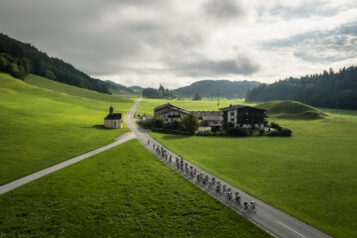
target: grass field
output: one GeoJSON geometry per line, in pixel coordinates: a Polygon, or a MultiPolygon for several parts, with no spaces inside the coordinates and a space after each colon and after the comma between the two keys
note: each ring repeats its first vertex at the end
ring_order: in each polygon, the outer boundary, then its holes
{"type": "Polygon", "coordinates": [[[136,140],[132,140],[112,149],[35,181],[4,195],[0,196],[0,237],[248,237],[269,237],[266,233],[258,228],[187,181],[158,160],[152,155],[136,140]]]}
{"type": "MultiPolygon", "coordinates": [[[[186,136],[151,133],[155,138],[172,150],[199,166],[273,205],[330,234],[337,237],[357,237],[357,231],[355,227],[357,204],[357,160],[355,147],[357,143],[357,111],[321,109],[327,116],[319,120],[291,120],[279,118],[268,118],[270,122],[274,121],[285,127],[292,129],[294,135],[290,138],[279,138],[257,137],[242,138],[186,136]]],[[[192,104],[191,110],[199,110],[196,105],[192,104]]],[[[153,103],[152,107],[158,105],[153,103]]]]}
{"type": "Polygon", "coordinates": [[[115,96],[102,94],[48,80],[31,74],[24,82],[6,74],[0,73],[0,169],[0,185],[57,163],[107,144],[124,132],[129,130],[125,127],[120,130],[105,129],[101,126],[111,104],[116,111],[125,112],[131,107],[135,100],[133,96],[115,96]]]}

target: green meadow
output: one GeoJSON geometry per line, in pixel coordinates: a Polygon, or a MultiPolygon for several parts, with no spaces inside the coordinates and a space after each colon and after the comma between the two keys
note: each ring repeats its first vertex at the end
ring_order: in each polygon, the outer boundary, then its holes
{"type": "Polygon", "coordinates": [[[63,84],[33,75],[26,78],[24,82],[0,72],[0,164],[0,185],[45,168],[70,158],[92,150],[110,143],[115,138],[128,130],[125,125],[121,130],[103,129],[103,119],[108,113],[108,109],[112,105],[116,111],[124,113],[132,106],[136,98],[132,96],[107,95],[63,84]]]}
{"type": "Polygon", "coordinates": [[[196,187],[157,159],[151,154],[136,140],[132,140],[119,146],[37,180],[4,195],[0,196],[0,237],[248,237],[270,237],[265,232],[196,187]]]}
{"type": "MultiPolygon", "coordinates": [[[[303,117],[312,113],[305,114],[301,112],[296,113],[296,119],[292,118],[293,113],[284,114],[280,112],[270,113],[269,121],[277,122],[282,126],[292,129],[294,135],[289,138],[254,137],[240,138],[192,136],[186,136],[151,133],[155,138],[169,148],[195,164],[236,186],[278,208],[336,237],[357,237],[357,231],[354,224],[357,219],[357,158],[356,154],[357,134],[357,111],[352,111],[325,109],[320,109],[321,111],[307,107],[309,111],[317,112],[323,119],[307,120],[303,117]]],[[[189,110],[200,110],[196,103],[192,107],[186,106],[189,110]]],[[[202,101],[203,105],[211,103],[202,101]]],[[[212,106],[210,110],[214,110],[216,106],[212,106]]],[[[152,103],[152,108],[158,104],[152,103]]]]}

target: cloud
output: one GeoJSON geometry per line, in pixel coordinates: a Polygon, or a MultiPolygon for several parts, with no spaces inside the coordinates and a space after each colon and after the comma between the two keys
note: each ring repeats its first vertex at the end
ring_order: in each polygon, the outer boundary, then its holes
{"type": "Polygon", "coordinates": [[[177,73],[181,75],[189,75],[193,77],[212,77],[212,76],[216,77],[230,75],[250,75],[259,71],[260,67],[258,64],[247,58],[241,57],[234,59],[228,59],[219,61],[209,60],[202,60],[194,62],[186,63],[177,63],[172,65],[172,71],[177,73]]]}
{"type": "Polygon", "coordinates": [[[246,12],[246,10],[242,2],[238,2],[233,0],[209,0],[203,4],[203,8],[206,14],[209,16],[219,20],[225,20],[234,18],[242,16],[244,16],[246,12]]]}
{"type": "Polygon", "coordinates": [[[357,30],[357,3],[353,0],[298,0],[294,1],[278,0],[202,0],[192,1],[170,0],[90,0],[64,0],[60,1],[50,0],[12,1],[0,0],[0,31],[22,41],[31,43],[51,56],[60,58],[89,74],[105,79],[112,79],[125,85],[136,84],[146,86],[163,84],[170,87],[182,86],[204,78],[224,78],[232,80],[256,80],[264,82],[271,82],[279,78],[319,72],[328,67],[352,63],[356,56],[357,30]]]}
{"type": "Polygon", "coordinates": [[[308,32],[284,39],[274,40],[263,45],[268,48],[275,50],[286,48],[290,48],[296,57],[309,62],[331,63],[349,58],[357,57],[357,49],[356,45],[357,39],[357,20],[356,22],[341,26],[337,28],[327,31],[318,31],[308,32]]]}

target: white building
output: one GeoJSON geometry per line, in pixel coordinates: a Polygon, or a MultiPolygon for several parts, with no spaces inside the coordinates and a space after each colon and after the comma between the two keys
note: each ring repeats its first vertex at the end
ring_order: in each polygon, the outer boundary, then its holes
{"type": "Polygon", "coordinates": [[[169,103],[162,105],[155,108],[154,109],[154,115],[156,116],[160,116],[164,119],[164,123],[166,124],[171,123],[176,119],[181,120],[185,115],[190,113],[190,112],[184,109],[173,105],[169,103]]]}
{"type": "Polygon", "coordinates": [[[110,107],[109,112],[109,113],[106,118],[105,116],[104,123],[104,127],[109,128],[114,128],[121,129],[122,127],[122,114],[120,113],[113,113],[113,107],[110,107]]]}

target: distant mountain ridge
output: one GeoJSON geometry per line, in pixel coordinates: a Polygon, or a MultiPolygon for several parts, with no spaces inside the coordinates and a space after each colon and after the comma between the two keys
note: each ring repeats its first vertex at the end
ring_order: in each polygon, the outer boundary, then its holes
{"type": "Polygon", "coordinates": [[[197,93],[203,97],[216,97],[218,93],[220,97],[237,98],[245,98],[247,92],[252,89],[259,86],[261,83],[254,81],[240,81],[218,80],[203,80],[192,83],[191,85],[183,87],[173,90],[174,93],[180,96],[192,97],[197,93]]]}
{"type": "Polygon", "coordinates": [[[134,92],[133,90],[129,88],[124,86],[124,85],[119,84],[109,80],[106,80],[105,83],[106,83],[108,87],[110,92],[114,93],[125,94],[133,94],[134,92]]]}
{"type": "Polygon", "coordinates": [[[45,53],[40,51],[32,45],[18,41],[4,34],[0,33],[0,71],[8,73],[17,78],[24,80],[26,76],[30,73],[63,83],[104,93],[110,94],[108,86],[104,81],[93,78],[77,69],[70,64],[65,62],[61,59],[50,57],[45,53]]]}
{"type": "Polygon", "coordinates": [[[127,87],[135,92],[133,93],[142,93],[145,88],[138,86],[129,86],[131,87],[127,87]]]}

